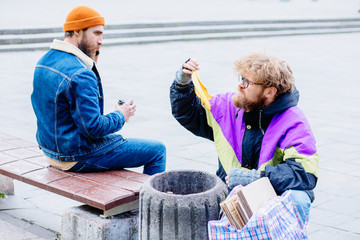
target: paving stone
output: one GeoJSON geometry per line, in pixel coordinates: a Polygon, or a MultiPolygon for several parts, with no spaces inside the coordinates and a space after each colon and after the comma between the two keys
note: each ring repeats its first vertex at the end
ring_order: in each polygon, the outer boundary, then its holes
{"type": "Polygon", "coordinates": [[[9,150],[16,148],[17,148],[17,145],[14,144],[8,141],[0,141],[0,151],[9,150]]]}
{"type": "Polygon", "coordinates": [[[44,238],[41,238],[29,232],[29,231],[19,227],[13,225],[8,223],[8,222],[0,220],[0,231],[2,236],[12,236],[11,240],[21,240],[28,239],[37,240],[41,240],[44,238]]]}
{"type": "Polygon", "coordinates": [[[322,229],[324,227],[321,225],[317,224],[313,222],[312,222],[308,224],[308,228],[307,232],[309,237],[316,232],[322,229]]]}
{"type": "Polygon", "coordinates": [[[332,227],[323,226],[322,228],[317,231],[316,231],[309,235],[309,239],[324,240],[337,240],[341,239],[352,240],[357,240],[359,239],[359,235],[357,234],[351,233],[347,231],[342,230],[332,227]]]}
{"type": "Polygon", "coordinates": [[[18,198],[17,196],[7,196],[7,198],[1,200],[0,203],[0,207],[1,211],[4,211],[16,209],[24,209],[29,208],[29,209],[33,207],[33,205],[29,202],[22,198],[18,198]]]}
{"type": "Polygon", "coordinates": [[[332,199],[322,204],[318,205],[318,208],[324,209],[330,211],[341,214],[350,215],[351,217],[353,213],[360,211],[360,202],[357,200],[350,198],[338,197],[333,199],[332,199]]]}
{"type": "MultiPolygon", "coordinates": [[[[312,219],[312,222],[317,222],[315,223],[321,224],[327,226],[338,226],[339,229],[347,229],[341,226],[346,226],[346,225],[355,221],[356,221],[356,218],[351,216],[334,212],[327,211],[327,213],[324,213],[321,215],[325,217],[320,218],[319,216],[317,219],[312,219]]],[[[319,209],[317,212],[314,208],[314,212],[311,214],[313,215],[317,213],[318,215],[319,213],[319,209]]]]}
{"type": "Polygon", "coordinates": [[[61,230],[60,226],[61,222],[61,217],[62,216],[58,215],[58,212],[52,211],[51,212],[40,208],[28,208],[24,209],[17,209],[9,211],[5,211],[5,213],[19,219],[24,219],[29,222],[42,227],[46,229],[50,229],[52,231],[56,232],[60,232],[61,230]]]}
{"type": "Polygon", "coordinates": [[[197,162],[192,160],[184,160],[184,159],[182,160],[176,164],[171,165],[170,164],[169,169],[173,170],[190,169],[194,169],[203,170],[211,173],[215,173],[218,168],[217,161],[215,166],[213,163],[205,164],[201,162],[197,162]]]}
{"type": "Polygon", "coordinates": [[[10,233],[11,234],[5,235],[5,231],[1,231],[2,235],[2,237],[6,237],[6,239],[11,240],[15,239],[28,240],[39,240],[41,239],[52,240],[56,239],[56,232],[44,228],[32,223],[29,221],[22,219],[21,220],[3,212],[0,212],[0,228],[3,227],[10,227],[6,225],[2,225],[3,222],[10,224],[14,227],[21,228],[24,232],[24,234],[17,235],[15,231],[10,233]],[[30,236],[32,237],[34,238],[30,238],[30,236]]]}
{"type": "Polygon", "coordinates": [[[338,197],[339,196],[333,193],[329,193],[329,192],[326,188],[323,192],[320,188],[316,188],[314,192],[315,192],[315,200],[312,204],[312,209],[313,209],[322,204],[329,201],[329,200],[334,199],[338,197]]]}
{"type": "Polygon", "coordinates": [[[311,207],[310,213],[309,226],[314,225],[316,226],[316,229],[321,228],[323,227],[322,221],[327,218],[332,218],[330,217],[334,215],[334,212],[327,210],[322,209],[317,207],[311,207]]]}
{"type": "Polygon", "coordinates": [[[339,224],[339,228],[346,230],[352,233],[358,234],[360,238],[360,211],[356,211],[355,214],[356,218],[353,218],[352,220],[345,222],[341,224],[339,224]]]}

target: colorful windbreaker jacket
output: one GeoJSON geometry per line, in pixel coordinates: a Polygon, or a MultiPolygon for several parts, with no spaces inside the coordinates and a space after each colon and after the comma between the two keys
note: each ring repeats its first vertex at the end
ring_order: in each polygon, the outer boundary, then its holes
{"type": "MultiPolygon", "coordinates": [[[[289,189],[306,190],[313,202],[314,196],[312,190],[315,186],[317,181],[318,161],[319,161],[316,149],[316,143],[309,124],[302,111],[296,106],[298,101],[298,92],[296,89],[294,94],[289,94],[281,99],[276,99],[274,105],[282,106],[278,101],[289,102],[287,109],[275,109],[270,122],[267,127],[261,143],[257,169],[262,171],[262,175],[269,178],[277,193],[281,193],[289,189]]],[[[192,83],[184,87],[180,87],[174,82],[170,90],[170,96],[173,114],[180,124],[196,135],[204,137],[214,141],[220,162],[226,173],[232,168],[242,168],[244,141],[248,143],[252,139],[244,139],[244,134],[246,130],[246,125],[243,120],[244,110],[236,108],[233,104],[232,97],[235,93],[220,94],[212,97],[205,90],[205,94],[200,94],[192,83]],[[208,102],[203,98],[207,98],[208,102]]],[[[202,88],[204,88],[200,82],[202,88]]]]}

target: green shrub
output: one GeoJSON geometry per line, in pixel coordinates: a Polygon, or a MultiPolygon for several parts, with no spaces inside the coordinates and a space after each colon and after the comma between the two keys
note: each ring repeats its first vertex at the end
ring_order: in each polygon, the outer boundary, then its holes
{"type": "Polygon", "coordinates": [[[0,199],[6,198],[6,196],[7,196],[4,192],[0,191],[0,199]]]}

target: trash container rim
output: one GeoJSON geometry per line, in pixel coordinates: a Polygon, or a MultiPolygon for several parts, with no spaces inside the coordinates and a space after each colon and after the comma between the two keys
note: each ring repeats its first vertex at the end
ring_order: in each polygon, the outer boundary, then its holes
{"type": "Polygon", "coordinates": [[[179,169],[175,170],[168,170],[164,172],[153,175],[149,178],[147,180],[143,185],[141,189],[142,191],[147,184],[153,192],[155,192],[161,196],[165,196],[176,199],[191,197],[202,196],[210,193],[217,185],[218,180],[222,183],[221,179],[219,178],[215,175],[211,173],[205,171],[199,170],[179,169]],[[215,182],[215,183],[213,187],[205,191],[199,192],[200,193],[180,194],[176,194],[174,193],[172,194],[160,191],[152,186],[151,183],[152,180],[160,175],[166,174],[172,172],[194,172],[203,173],[213,178],[215,182]]]}

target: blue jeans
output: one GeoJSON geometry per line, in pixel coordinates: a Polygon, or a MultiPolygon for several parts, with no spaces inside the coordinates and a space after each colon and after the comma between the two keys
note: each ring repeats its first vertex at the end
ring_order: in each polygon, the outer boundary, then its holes
{"type": "Polygon", "coordinates": [[[304,225],[306,221],[308,221],[310,212],[311,202],[310,198],[306,192],[298,190],[291,190],[292,194],[294,198],[294,201],[301,217],[302,219],[302,224],[304,225]]]}
{"type": "Polygon", "coordinates": [[[102,154],[80,162],[73,166],[69,171],[74,172],[95,172],[113,170],[118,170],[120,169],[144,166],[143,173],[151,175],[165,171],[166,159],[166,147],[160,142],[153,140],[151,140],[130,138],[127,139],[119,145],[102,154]]]}

